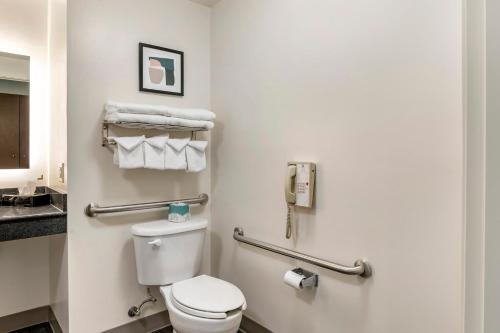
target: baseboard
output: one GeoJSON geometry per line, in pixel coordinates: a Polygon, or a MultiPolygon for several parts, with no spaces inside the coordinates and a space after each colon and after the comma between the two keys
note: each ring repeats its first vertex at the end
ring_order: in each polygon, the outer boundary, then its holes
{"type": "Polygon", "coordinates": [[[51,308],[49,305],[40,307],[17,313],[2,317],[0,317],[0,333],[10,332],[43,323],[49,323],[54,333],[63,333],[63,331],[57,320],[55,315],[51,308]]]}
{"type": "Polygon", "coordinates": [[[266,328],[249,318],[245,316],[244,315],[241,323],[240,328],[240,329],[246,333],[273,333],[272,331],[266,328]]]}
{"type": "MultiPolygon", "coordinates": [[[[152,332],[160,329],[170,325],[170,322],[167,310],[155,314],[147,317],[145,317],[137,320],[106,331],[101,333],[125,333],[152,332]]],[[[251,319],[245,316],[244,316],[241,323],[241,331],[245,333],[274,333],[251,319]]]]}
{"type": "MultiPolygon", "coordinates": [[[[27,327],[47,322],[51,325],[54,333],[63,333],[61,328],[50,306],[43,306],[7,316],[0,317],[0,333],[5,333],[21,329],[27,327]]],[[[112,329],[108,330],[102,333],[143,333],[152,332],[170,325],[170,322],[167,309],[156,314],[139,319],[112,329]]],[[[249,318],[244,316],[241,323],[241,330],[246,333],[273,333],[273,332],[249,318]]]]}
{"type": "Polygon", "coordinates": [[[13,331],[21,329],[27,327],[43,323],[48,322],[49,316],[50,306],[41,306],[43,307],[36,308],[21,312],[2,317],[0,317],[0,333],[4,333],[13,331]]]}
{"type": "Polygon", "coordinates": [[[63,331],[59,323],[58,322],[56,317],[51,307],[49,307],[48,320],[49,323],[54,333],[63,333],[63,331]]]}
{"type": "Polygon", "coordinates": [[[170,325],[170,321],[167,310],[145,317],[106,331],[102,333],[136,333],[140,332],[143,333],[152,332],[160,329],[170,325]]]}

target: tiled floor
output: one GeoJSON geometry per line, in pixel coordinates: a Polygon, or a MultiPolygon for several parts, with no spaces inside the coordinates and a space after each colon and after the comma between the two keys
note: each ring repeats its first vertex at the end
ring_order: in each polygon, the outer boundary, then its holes
{"type": "MultiPolygon", "coordinates": [[[[53,332],[49,324],[47,323],[43,323],[37,325],[10,332],[11,333],[53,333],[53,332]]],[[[165,332],[169,332],[171,331],[167,331],[165,332]]]]}
{"type": "MultiPolygon", "coordinates": [[[[41,324],[22,329],[10,332],[8,333],[53,333],[52,329],[48,323],[45,323],[41,324]]],[[[151,333],[172,333],[173,331],[172,327],[167,327],[153,332],[151,333]]],[[[241,333],[244,331],[238,331],[241,333]]]]}
{"type": "MultiPolygon", "coordinates": [[[[45,323],[41,324],[22,329],[10,332],[8,333],[53,333],[52,329],[48,323],[45,323]]],[[[173,331],[172,327],[167,327],[153,332],[151,333],[172,333],[173,331]]],[[[243,333],[241,330],[238,332],[243,333]]]]}

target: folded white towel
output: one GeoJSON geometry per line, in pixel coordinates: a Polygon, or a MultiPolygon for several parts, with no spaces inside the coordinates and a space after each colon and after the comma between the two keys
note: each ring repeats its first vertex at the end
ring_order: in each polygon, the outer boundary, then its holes
{"type": "Polygon", "coordinates": [[[105,110],[108,112],[129,113],[136,114],[141,114],[158,115],[185,119],[198,120],[213,121],[216,117],[214,113],[208,110],[202,109],[177,108],[173,107],[158,105],[135,104],[118,102],[112,101],[108,101],[105,106],[105,110]]]}
{"type": "Polygon", "coordinates": [[[144,145],[144,155],[145,167],[152,169],[165,170],[165,160],[166,144],[169,136],[155,136],[157,137],[146,138],[144,145]]]}
{"type": "Polygon", "coordinates": [[[113,158],[113,164],[114,164],[118,166],[119,166],[119,158],[118,149],[118,145],[115,145],[113,151],[114,151],[113,158]]]}
{"type": "Polygon", "coordinates": [[[121,168],[127,169],[140,168],[144,167],[144,154],[143,143],[145,139],[145,135],[141,136],[131,137],[115,137],[114,139],[117,144],[115,150],[115,154],[113,158],[114,162],[121,168]]]}
{"type": "Polygon", "coordinates": [[[186,148],[186,156],[188,167],[188,172],[198,172],[204,170],[206,167],[206,156],[205,151],[207,147],[208,143],[207,141],[190,141],[186,148]]]}
{"type": "Polygon", "coordinates": [[[106,112],[105,120],[109,122],[131,122],[151,124],[165,125],[176,126],[193,127],[206,129],[210,129],[214,127],[214,123],[210,121],[202,120],[198,120],[184,119],[173,117],[167,117],[159,115],[150,115],[138,114],[126,113],[110,112],[106,112]]]}
{"type": "Polygon", "coordinates": [[[165,169],[182,170],[187,170],[186,151],[186,147],[190,140],[188,137],[184,139],[168,139],[165,151],[165,169]]]}

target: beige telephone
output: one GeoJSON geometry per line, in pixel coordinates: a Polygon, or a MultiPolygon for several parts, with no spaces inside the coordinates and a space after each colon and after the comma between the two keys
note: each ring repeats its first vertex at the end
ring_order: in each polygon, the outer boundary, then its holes
{"type": "Polygon", "coordinates": [[[287,174],[285,182],[285,197],[288,211],[287,212],[286,237],[288,240],[291,236],[292,232],[293,210],[295,206],[310,208],[312,208],[313,204],[315,180],[316,166],[314,163],[304,162],[288,162],[287,170],[287,174]]]}

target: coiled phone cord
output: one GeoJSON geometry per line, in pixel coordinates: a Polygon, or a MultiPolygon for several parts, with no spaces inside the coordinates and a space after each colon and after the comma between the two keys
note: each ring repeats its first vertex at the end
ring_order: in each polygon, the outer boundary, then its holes
{"type": "Polygon", "coordinates": [[[287,207],[288,207],[287,211],[287,215],[286,232],[286,239],[290,239],[292,235],[292,229],[293,211],[293,205],[288,204],[287,207]]]}

